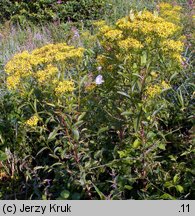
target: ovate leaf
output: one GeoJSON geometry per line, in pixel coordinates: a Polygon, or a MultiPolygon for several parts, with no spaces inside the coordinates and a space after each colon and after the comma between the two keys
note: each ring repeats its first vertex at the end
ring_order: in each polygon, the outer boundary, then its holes
{"type": "Polygon", "coordinates": [[[136,139],[133,144],[133,148],[137,148],[141,145],[141,141],[138,139],[136,139]]]}

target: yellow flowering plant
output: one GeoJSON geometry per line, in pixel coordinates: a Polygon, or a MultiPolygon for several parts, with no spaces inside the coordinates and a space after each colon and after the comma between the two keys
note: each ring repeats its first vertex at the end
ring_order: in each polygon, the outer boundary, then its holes
{"type": "Polygon", "coordinates": [[[130,11],[129,16],[120,19],[112,26],[107,25],[104,21],[100,21],[93,23],[98,29],[97,35],[100,42],[102,52],[97,55],[97,65],[102,67],[102,72],[109,81],[104,84],[110,86],[108,87],[114,88],[116,81],[121,80],[121,84],[124,89],[125,85],[134,84],[134,89],[138,88],[140,93],[143,93],[146,86],[153,82],[169,82],[171,77],[176,71],[180,71],[185,60],[182,56],[182,52],[184,47],[183,37],[181,37],[182,29],[180,23],[173,23],[174,19],[168,19],[167,16],[160,15],[166,11],[170,11],[174,10],[177,15],[181,17],[181,8],[167,3],[161,3],[153,13],[146,10],[138,12],[130,11]],[[153,77],[154,71],[157,71],[158,76],[153,77]]]}
{"type": "Polygon", "coordinates": [[[30,53],[26,51],[17,54],[6,64],[5,69],[7,76],[7,85],[8,89],[17,91],[23,94],[27,91],[34,87],[39,88],[43,91],[48,89],[51,91],[53,88],[53,92],[61,94],[61,93],[70,92],[74,90],[74,84],[71,78],[71,70],[76,69],[75,64],[79,65],[81,62],[83,56],[84,50],[83,48],[76,48],[72,46],[69,46],[65,43],[60,43],[56,44],[49,44],[42,47],[34,50],[30,53]]]}
{"type": "MultiPolygon", "coordinates": [[[[129,15],[120,19],[113,25],[109,25],[103,21],[94,22],[94,25],[97,30],[97,36],[99,40],[99,52],[97,52],[96,63],[97,67],[101,67],[101,74],[104,79],[104,83],[97,89],[103,99],[97,103],[102,107],[102,112],[109,116],[111,123],[106,126],[118,131],[121,146],[116,147],[120,158],[125,158],[131,155],[142,154],[152,147],[155,149],[155,154],[160,151],[166,148],[166,139],[160,131],[159,119],[168,119],[170,115],[166,111],[170,105],[167,99],[171,90],[175,75],[181,71],[185,60],[182,56],[184,45],[182,34],[182,26],[180,22],[181,8],[167,3],[158,5],[155,12],[145,10],[141,11],[130,11],[129,15]]],[[[149,174],[149,164],[151,153],[144,157],[146,167],[143,175],[149,174]]]]}
{"type": "MultiPolygon", "coordinates": [[[[54,118],[58,118],[61,124],[65,126],[65,118],[72,118],[75,122],[79,111],[81,88],[80,81],[82,72],[83,68],[82,68],[84,53],[84,48],[80,47],[69,46],[65,43],[58,43],[56,44],[48,44],[42,47],[34,49],[31,52],[25,51],[16,54],[9,60],[5,66],[5,71],[7,75],[6,84],[9,91],[15,94],[15,100],[21,101],[22,105],[21,111],[23,116],[21,127],[23,127],[26,132],[40,131],[45,137],[49,129],[55,127],[55,121],[50,119],[52,114],[54,118]],[[62,113],[66,112],[68,116],[62,118],[62,113]]],[[[75,131],[77,127],[73,123],[66,125],[69,131],[75,131]]]]}

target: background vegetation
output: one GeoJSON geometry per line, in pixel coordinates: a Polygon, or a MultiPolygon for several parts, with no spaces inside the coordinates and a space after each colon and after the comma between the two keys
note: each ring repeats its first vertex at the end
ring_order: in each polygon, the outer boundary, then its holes
{"type": "Polygon", "coordinates": [[[194,18],[192,1],[170,1],[171,4],[158,4],[162,1],[112,0],[101,1],[87,0],[76,1],[72,0],[66,1],[43,0],[39,1],[0,1],[0,18],[1,22],[0,39],[0,199],[195,199],[194,99],[195,95],[194,76],[194,18]]]}

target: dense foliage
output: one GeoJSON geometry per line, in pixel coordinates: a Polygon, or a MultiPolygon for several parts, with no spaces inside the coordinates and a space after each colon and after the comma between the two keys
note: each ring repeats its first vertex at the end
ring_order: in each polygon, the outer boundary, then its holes
{"type": "Polygon", "coordinates": [[[78,0],[80,1],[74,0],[0,0],[0,20],[5,20],[10,19],[14,23],[19,23],[23,25],[30,22],[35,23],[54,22],[72,21],[76,21],[100,18],[102,13],[104,9],[104,1],[100,0],[78,0]]]}
{"type": "MultiPolygon", "coordinates": [[[[40,44],[14,53],[2,68],[1,76],[0,111],[0,196],[3,199],[153,199],[195,199],[195,168],[194,113],[195,85],[194,87],[192,52],[194,44],[190,37],[191,31],[191,23],[184,23],[184,9],[177,5],[162,3],[157,5],[156,10],[131,11],[127,16],[119,19],[113,24],[101,20],[94,22],[93,32],[72,28],[66,42],[40,44]],[[188,35],[185,36],[185,25],[188,25],[188,35]]],[[[44,37],[40,33],[35,37],[40,39],[44,37]]]]}

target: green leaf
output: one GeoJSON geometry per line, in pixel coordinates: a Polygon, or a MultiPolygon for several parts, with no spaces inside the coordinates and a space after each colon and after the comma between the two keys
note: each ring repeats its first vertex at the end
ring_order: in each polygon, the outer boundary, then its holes
{"type": "Polygon", "coordinates": [[[108,131],[108,127],[104,127],[99,129],[97,134],[99,135],[100,134],[106,131],[108,131]]]}
{"type": "Polygon", "coordinates": [[[176,174],[173,179],[174,184],[178,183],[179,179],[179,175],[177,174],[176,174]]]}
{"type": "Polygon", "coordinates": [[[105,200],[106,198],[104,194],[93,184],[93,185],[101,200],[105,200]]]}
{"type": "Polygon", "coordinates": [[[177,91],[177,96],[181,106],[182,106],[182,110],[183,109],[185,108],[184,103],[184,101],[181,89],[180,88],[178,93],[177,91]]]}
{"type": "Polygon", "coordinates": [[[37,99],[35,97],[34,104],[34,110],[37,114],[37,99]]]}
{"type": "Polygon", "coordinates": [[[133,144],[133,148],[137,148],[141,145],[141,141],[138,139],[136,139],[133,144]]]}
{"type": "Polygon", "coordinates": [[[5,152],[1,151],[0,152],[0,161],[6,161],[7,160],[7,156],[5,152]]]}
{"type": "Polygon", "coordinates": [[[76,127],[77,126],[79,126],[85,121],[81,120],[77,122],[73,125],[76,127]]]}
{"type": "Polygon", "coordinates": [[[45,150],[46,150],[50,149],[48,147],[45,147],[41,148],[41,149],[37,154],[37,156],[45,150]]]}
{"type": "Polygon", "coordinates": [[[156,133],[155,133],[151,131],[149,131],[147,135],[148,140],[149,139],[152,139],[156,137],[156,133]]]}
{"type": "Polygon", "coordinates": [[[67,190],[63,190],[60,194],[60,196],[64,199],[68,199],[70,195],[70,192],[67,190]]]}
{"type": "Polygon", "coordinates": [[[133,120],[133,124],[135,132],[137,132],[139,128],[141,119],[142,111],[142,109],[140,109],[140,111],[137,117],[133,120]]]}
{"type": "Polygon", "coordinates": [[[121,91],[117,91],[117,93],[126,97],[130,98],[130,96],[126,93],[121,91]]]}
{"type": "Polygon", "coordinates": [[[159,145],[158,143],[158,148],[162,150],[166,150],[165,145],[166,144],[161,143],[159,145]]]}
{"type": "Polygon", "coordinates": [[[55,139],[55,138],[58,134],[58,129],[59,131],[60,127],[56,127],[49,135],[48,138],[48,142],[50,142],[55,139]]]}
{"type": "Polygon", "coordinates": [[[181,193],[185,192],[184,191],[184,189],[181,185],[177,185],[176,187],[175,185],[176,190],[181,193]]]}
{"type": "Polygon", "coordinates": [[[42,200],[47,200],[47,196],[46,195],[42,195],[42,200]]]}
{"type": "Polygon", "coordinates": [[[169,155],[169,159],[170,157],[171,161],[175,161],[176,162],[178,157],[174,155],[169,155]]]}
{"type": "Polygon", "coordinates": [[[175,186],[171,183],[173,182],[165,182],[164,186],[167,188],[170,188],[175,186]]]}
{"type": "Polygon", "coordinates": [[[78,117],[78,121],[81,121],[86,114],[86,112],[84,112],[78,117]]]}
{"type": "Polygon", "coordinates": [[[74,136],[74,138],[77,142],[79,140],[80,134],[79,136],[79,131],[77,129],[73,129],[72,132],[74,136]]]}
{"type": "Polygon", "coordinates": [[[125,187],[124,188],[128,190],[132,190],[133,188],[133,187],[129,185],[125,185],[125,187]]]}
{"type": "Polygon", "coordinates": [[[126,112],[122,112],[121,115],[126,116],[133,114],[133,112],[131,111],[124,111],[126,112]]]}
{"type": "Polygon", "coordinates": [[[164,105],[162,105],[159,109],[154,111],[152,115],[153,117],[157,115],[164,107],[164,105]]]}
{"type": "Polygon", "coordinates": [[[169,81],[171,82],[178,74],[176,71],[170,78],[169,81]]]}
{"type": "Polygon", "coordinates": [[[45,102],[48,106],[56,107],[56,105],[51,103],[45,102]]]}
{"type": "Polygon", "coordinates": [[[127,152],[125,150],[123,151],[117,151],[119,155],[120,158],[122,158],[126,157],[127,152]]]}
{"type": "Polygon", "coordinates": [[[146,55],[145,51],[141,57],[141,65],[144,66],[146,64],[147,60],[147,53],[146,55]]]}
{"type": "Polygon", "coordinates": [[[0,132],[0,145],[3,145],[5,143],[5,139],[4,139],[2,134],[0,132]]]}
{"type": "Polygon", "coordinates": [[[163,194],[160,198],[162,199],[171,200],[176,200],[176,198],[167,193],[163,194]]]}

